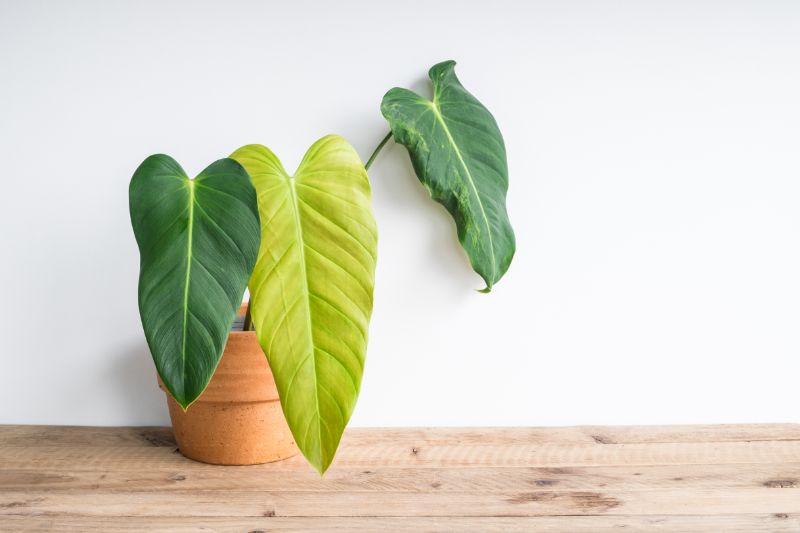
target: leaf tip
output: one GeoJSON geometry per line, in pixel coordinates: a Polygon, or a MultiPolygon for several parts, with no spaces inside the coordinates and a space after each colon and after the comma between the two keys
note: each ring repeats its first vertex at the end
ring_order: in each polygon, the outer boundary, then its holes
{"type": "Polygon", "coordinates": [[[492,288],[492,286],[490,285],[486,285],[488,286],[483,289],[477,290],[476,291],[482,294],[487,294],[491,292],[492,288]]]}
{"type": "Polygon", "coordinates": [[[188,411],[188,410],[195,402],[199,398],[199,394],[193,397],[191,397],[184,395],[179,396],[175,394],[167,387],[167,392],[172,399],[178,404],[184,413],[188,411]]]}
{"type": "Polygon", "coordinates": [[[174,396],[174,395],[172,396],[175,401],[180,407],[184,413],[187,412],[187,411],[190,406],[192,402],[187,402],[184,398],[179,399],[174,396]]]}
{"type": "Polygon", "coordinates": [[[309,462],[319,475],[321,479],[329,467],[331,463],[331,461],[324,462],[320,463],[316,461],[312,461],[307,458],[309,462]]]}
{"type": "Polygon", "coordinates": [[[438,71],[442,71],[454,68],[457,63],[452,58],[447,60],[441,61],[432,66],[429,70],[429,74],[432,75],[438,71]]]}

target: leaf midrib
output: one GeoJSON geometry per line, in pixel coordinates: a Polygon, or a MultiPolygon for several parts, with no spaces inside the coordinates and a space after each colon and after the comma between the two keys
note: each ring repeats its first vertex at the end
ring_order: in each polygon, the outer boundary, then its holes
{"type": "MultiPolygon", "coordinates": [[[[305,246],[299,210],[299,203],[296,188],[296,176],[288,176],[287,174],[286,178],[292,203],[293,213],[295,220],[295,238],[297,239],[300,258],[302,285],[302,290],[307,306],[306,316],[308,337],[310,342],[310,352],[309,356],[312,360],[313,368],[313,379],[315,392],[314,397],[315,397],[316,417],[321,422],[321,412],[319,402],[319,394],[320,390],[318,380],[314,337],[311,316],[310,302],[311,294],[308,283],[305,253],[305,246]]],[[[317,441],[319,449],[320,466],[324,464],[321,429],[322,424],[318,422],[317,427],[317,441]]],[[[307,438],[307,430],[304,437],[307,438]]],[[[311,422],[313,424],[313,415],[311,422]]]]}
{"type": "Polygon", "coordinates": [[[443,129],[448,140],[466,174],[467,180],[471,187],[475,195],[482,216],[486,227],[491,255],[492,271],[491,282],[486,282],[490,289],[496,276],[497,268],[497,264],[494,249],[493,238],[489,221],[480,196],[469,169],[441,113],[438,102],[438,95],[434,95],[434,101],[424,100],[432,110],[435,117],[443,129]]]}
{"type": "Polygon", "coordinates": [[[189,192],[188,229],[187,242],[187,258],[184,290],[183,309],[182,348],[181,353],[182,362],[183,390],[184,397],[186,393],[186,351],[187,337],[188,315],[189,313],[188,304],[191,270],[191,266],[193,254],[193,230],[194,214],[195,192],[195,184],[193,180],[187,178],[187,185],[189,192]]]}

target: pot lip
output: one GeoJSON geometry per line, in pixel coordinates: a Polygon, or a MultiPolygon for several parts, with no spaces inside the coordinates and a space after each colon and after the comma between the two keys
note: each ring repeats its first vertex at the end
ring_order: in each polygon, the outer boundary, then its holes
{"type": "Polygon", "coordinates": [[[256,331],[252,330],[248,331],[238,330],[231,330],[229,333],[229,339],[231,336],[240,337],[255,337],[256,335],[256,331]]]}
{"type": "MultiPolygon", "coordinates": [[[[259,403],[279,401],[279,395],[273,382],[272,391],[265,394],[263,390],[254,396],[250,394],[238,395],[240,399],[227,399],[227,394],[219,395],[219,386],[215,387],[211,384],[214,377],[219,375],[219,365],[215,370],[208,386],[194,402],[226,404],[251,403],[259,403]],[[216,391],[209,397],[205,397],[210,389],[216,391]]],[[[239,354],[244,355],[257,347],[259,354],[264,358],[263,350],[259,344],[257,335],[255,331],[231,330],[224,349],[228,358],[232,357],[237,361],[239,354]],[[236,348],[228,352],[229,344],[236,348]]],[[[171,395],[158,372],[156,372],[158,387],[169,396],[171,395]]],[[[273,380],[271,368],[266,360],[267,365],[265,378],[273,380]]],[[[241,371],[227,372],[223,373],[230,375],[241,375],[241,371]]]]}

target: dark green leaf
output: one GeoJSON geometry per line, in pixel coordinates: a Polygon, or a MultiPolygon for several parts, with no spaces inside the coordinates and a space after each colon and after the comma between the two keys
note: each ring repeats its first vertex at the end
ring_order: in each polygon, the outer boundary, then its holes
{"type": "Polygon", "coordinates": [[[222,159],[212,164],[193,180],[189,179],[178,163],[167,155],[152,155],[141,164],[131,180],[129,192],[131,220],[140,252],[139,306],[144,332],[158,371],[166,387],[179,404],[186,408],[203,392],[217,366],[256,259],[260,240],[260,229],[255,190],[246,171],[233,159],[222,159]]]}
{"type": "Polygon", "coordinates": [[[433,198],[447,209],[455,220],[459,240],[466,252],[473,268],[486,282],[486,293],[507,271],[515,251],[515,238],[507,214],[505,200],[508,187],[508,176],[505,147],[501,133],[491,113],[461,85],[454,71],[455,61],[446,61],[433,66],[428,73],[433,83],[433,101],[406,89],[393,87],[383,98],[381,110],[390,125],[394,138],[408,149],[416,174],[433,198]]]}

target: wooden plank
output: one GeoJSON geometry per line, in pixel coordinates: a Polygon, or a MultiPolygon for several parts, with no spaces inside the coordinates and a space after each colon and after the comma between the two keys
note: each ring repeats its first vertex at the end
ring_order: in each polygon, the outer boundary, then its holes
{"type": "Polygon", "coordinates": [[[158,446],[175,447],[175,442],[171,428],[150,426],[138,427],[98,427],[76,426],[50,426],[30,425],[4,426],[0,425],[0,448],[11,447],[52,447],[61,446],[68,447],[91,446],[127,447],[158,446]]]}
{"type": "Polygon", "coordinates": [[[218,467],[187,460],[178,453],[168,428],[95,428],[24,426],[0,426],[0,530],[51,531],[348,531],[518,531],[594,533],[624,529],[632,531],[733,532],[800,531],[800,425],[773,424],[753,426],[591,427],[555,428],[356,429],[347,431],[336,463],[322,479],[299,457],[277,463],[247,467],[218,467]]]}
{"type": "Polygon", "coordinates": [[[173,518],[169,517],[143,518],[130,517],[114,518],[4,517],[3,527],[11,531],[27,531],[73,533],[139,533],[143,532],[202,533],[241,533],[246,532],[297,533],[437,533],[458,531],[464,533],[616,533],[620,531],[643,532],[651,531],[691,533],[797,533],[800,529],[800,517],[769,514],[733,514],[735,515],[623,516],[505,517],[457,518],[360,518],[354,517],[332,518],[173,518]]]}
{"type": "MultiPolygon", "coordinates": [[[[800,441],[773,441],[689,443],[615,444],[541,444],[500,446],[488,444],[441,444],[409,445],[404,443],[388,442],[379,445],[363,446],[350,440],[342,444],[332,468],[485,467],[495,466],[516,467],[555,467],[628,465],[793,463],[800,462],[800,441]]],[[[124,470],[150,468],[160,469],[182,467],[189,462],[172,447],[91,447],[42,446],[38,447],[0,447],[0,469],[75,469],[124,470]]],[[[266,470],[295,470],[308,468],[301,456],[296,457],[262,467],[266,470]]]]}
{"type": "Polygon", "coordinates": [[[800,424],[729,424],[700,426],[694,425],[656,426],[585,426],[580,429],[596,442],[610,444],[641,443],[654,443],[721,442],[736,442],[800,440],[800,424]]]}
{"type": "Polygon", "coordinates": [[[410,444],[423,444],[427,442],[443,444],[473,444],[490,443],[498,445],[539,444],[624,444],[647,443],[729,442],[800,440],[800,424],[739,424],[698,426],[686,425],[664,426],[590,426],[530,428],[526,427],[470,428],[355,428],[347,430],[346,435],[361,445],[380,445],[389,441],[410,444]]]}
{"type": "Polygon", "coordinates": [[[396,492],[444,493],[451,492],[505,493],[530,491],[655,490],[702,489],[724,491],[743,488],[800,488],[800,463],[743,465],[695,465],[532,468],[487,467],[483,468],[417,468],[333,469],[322,478],[309,467],[293,471],[269,470],[256,466],[250,467],[222,468],[186,461],[185,467],[162,470],[83,470],[79,464],[73,470],[0,470],[0,490],[11,491],[37,490],[104,491],[135,491],[170,493],[176,491],[309,491],[313,492],[334,491],[391,493],[396,492]]]}
{"type": "MultiPolygon", "coordinates": [[[[490,444],[498,446],[536,444],[611,444],[768,441],[800,441],[800,424],[754,424],[748,425],[675,426],[605,426],[538,428],[351,428],[346,431],[343,441],[360,446],[378,446],[391,442],[407,446],[430,444],[490,444]]],[[[0,426],[0,447],[109,446],[176,446],[170,429],[165,427],[93,427],[71,426],[0,426]]]]}
{"type": "Polygon", "coordinates": [[[792,488],[780,489],[769,488],[713,490],[608,491],[599,487],[592,491],[549,491],[533,490],[509,493],[421,493],[331,492],[171,491],[167,498],[163,493],[128,491],[107,492],[95,490],[89,499],[85,491],[0,491],[0,515],[105,516],[243,516],[283,516],[287,517],[336,516],[390,517],[395,516],[547,516],[603,514],[644,515],[760,513],[800,514],[800,491],[792,488]]]}

